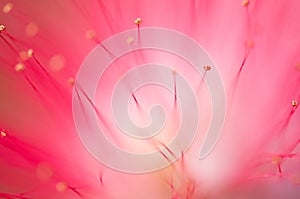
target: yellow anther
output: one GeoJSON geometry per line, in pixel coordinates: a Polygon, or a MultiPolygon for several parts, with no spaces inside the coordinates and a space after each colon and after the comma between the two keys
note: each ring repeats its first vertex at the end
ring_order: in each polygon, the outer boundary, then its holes
{"type": "Polygon", "coordinates": [[[0,136],[2,137],[6,137],[7,135],[7,133],[3,130],[0,131],[0,136]]]}
{"type": "Polygon", "coordinates": [[[5,30],[7,28],[3,25],[4,24],[0,25],[0,32],[5,30]]]}
{"type": "Polygon", "coordinates": [[[27,52],[28,57],[33,57],[34,53],[33,49],[29,49],[27,52]]]}
{"type": "Polygon", "coordinates": [[[204,66],[203,67],[203,68],[206,72],[207,71],[211,70],[211,66],[206,66],[208,65],[204,66]]]}
{"type": "Polygon", "coordinates": [[[294,108],[296,108],[298,106],[298,102],[295,100],[294,99],[291,103],[294,108]]]}
{"type": "Polygon", "coordinates": [[[250,3],[249,0],[243,0],[241,4],[243,5],[241,6],[247,7],[249,4],[250,3]]]}
{"type": "Polygon", "coordinates": [[[137,19],[133,22],[138,26],[140,26],[141,22],[142,24],[142,19],[140,18],[135,18],[137,19]]]}
{"type": "Polygon", "coordinates": [[[25,70],[25,65],[23,63],[19,63],[15,65],[15,71],[20,72],[25,70]]]}

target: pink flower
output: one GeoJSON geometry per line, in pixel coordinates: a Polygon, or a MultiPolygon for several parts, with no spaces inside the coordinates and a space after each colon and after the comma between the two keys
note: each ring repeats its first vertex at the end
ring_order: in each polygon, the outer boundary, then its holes
{"type": "Polygon", "coordinates": [[[299,198],[300,168],[299,144],[300,140],[298,104],[300,100],[300,59],[298,54],[300,50],[300,1],[294,0],[284,2],[268,0],[220,1],[193,0],[185,1],[163,0],[103,0],[33,1],[2,0],[0,4],[0,94],[0,198],[12,199],[39,198],[48,199],[57,198],[154,199],[188,199],[295,198],[299,198]],[[209,146],[205,157],[199,158],[199,152],[203,146],[209,146]],[[223,127],[214,135],[208,130],[217,126],[223,127]],[[206,60],[201,66],[193,64],[193,59],[206,60]],[[224,91],[226,101],[221,98],[224,91]]]}

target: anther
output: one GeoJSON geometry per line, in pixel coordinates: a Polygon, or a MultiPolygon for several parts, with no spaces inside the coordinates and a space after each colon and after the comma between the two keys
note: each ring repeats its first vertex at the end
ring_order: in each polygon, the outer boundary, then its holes
{"type": "Polygon", "coordinates": [[[74,86],[75,82],[75,79],[72,77],[71,76],[68,80],[68,82],[70,86],[74,86]]]}
{"type": "Polygon", "coordinates": [[[295,100],[294,99],[291,103],[293,108],[297,108],[298,104],[299,103],[295,100]]]}
{"type": "Polygon", "coordinates": [[[2,138],[7,136],[7,134],[5,130],[1,130],[0,133],[0,137],[2,138]]]}
{"type": "Polygon", "coordinates": [[[25,65],[23,63],[19,63],[15,65],[15,71],[20,72],[25,70],[25,65]]]}
{"type": "Polygon", "coordinates": [[[28,57],[31,57],[29,58],[33,57],[34,53],[33,49],[29,49],[27,52],[28,57]]]}
{"type": "Polygon", "coordinates": [[[243,0],[241,4],[243,5],[241,6],[248,7],[250,2],[248,1],[250,0],[243,0]]]}
{"type": "Polygon", "coordinates": [[[141,23],[142,23],[142,19],[140,18],[136,18],[136,20],[134,22],[139,28],[141,23]]]}
{"type": "Polygon", "coordinates": [[[6,29],[5,25],[1,24],[0,27],[0,33],[6,29]]]}
{"type": "Polygon", "coordinates": [[[211,70],[211,66],[203,66],[203,68],[206,72],[207,71],[211,70]]]}

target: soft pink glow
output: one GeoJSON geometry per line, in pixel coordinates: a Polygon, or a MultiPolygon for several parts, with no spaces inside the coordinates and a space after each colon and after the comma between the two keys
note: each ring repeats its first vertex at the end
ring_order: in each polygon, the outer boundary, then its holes
{"type": "MultiPolygon", "coordinates": [[[[199,199],[284,198],[297,199],[300,194],[300,160],[299,149],[300,141],[299,124],[300,114],[298,108],[300,101],[300,37],[300,4],[299,0],[281,1],[236,0],[222,1],[194,0],[185,1],[163,0],[102,0],[34,1],[0,0],[0,9],[0,41],[0,198],[22,198],[66,199],[70,198],[141,199],[199,199]],[[111,36],[127,30],[145,27],[160,27],[182,32],[196,41],[206,49],[222,77],[226,93],[226,118],[221,138],[212,152],[204,160],[199,160],[199,150],[209,126],[213,114],[210,94],[203,81],[211,71],[207,71],[203,80],[186,61],[171,53],[149,49],[130,53],[115,61],[105,72],[97,87],[96,98],[96,108],[100,108],[103,118],[97,118],[99,123],[105,123],[108,137],[121,148],[135,153],[144,153],[166,148],[161,154],[162,159],[172,155],[172,151],[168,151],[166,146],[172,141],[180,125],[181,104],[174,105],[175,98],[173,92],[157,86],[147,86],[132,92],[132,97],[129,101],[128,108],[132,121],[137,125],[146,126],[151,122],[148,113],[153,104],[161,104],[165,109],[167,118],[163,131],[152,140],[136,140],[122,133],[115,124],[110,108],[110,98],[117,82],[130,70],[140,64],[155,63],[168,65],[173,72],[184,76],[195,91],[199,109],[199,124],[196,138],[192,145],[176,162],[165,169],[144,174],[132,174],[115,171],[101,164],[89,154],[80,140],[73,121],[72,104],[72,91],[79,68],[92,49],[111,36]],[[142,21],[134,21],[140,17],[142,21]]],[[[85,96],[84,89],[78,91],[85,103],[89,103],[85,96]]],[[[129,45],[137,42],[128,37],[124,42],[129,45]]],[[[135,78],[146,78],[148,74],[136,74],[135,78]]],[[[132,89],[128,81],[128,92],[132,89]]]]}

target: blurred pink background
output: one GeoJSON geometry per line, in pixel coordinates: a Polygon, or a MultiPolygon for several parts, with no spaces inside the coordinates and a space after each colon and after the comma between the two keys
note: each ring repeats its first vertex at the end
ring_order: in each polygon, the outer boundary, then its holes
{"type": "MultiPolygon", "coordinates": [[[[300,170],[299,142],[300,138],[300,114],[297,106],[300,99],[300,14],[300,1],[296,0],[283,1],[277,0],[225,0],[190,0],[186,1],[176,0],[69,0],[19,1],[0,0],[0,24],[3,24],[0,35],[0,198],[69,199],[77,198],[134,199],[213,199],[284,198],[295,199],[299,198],[300,170]],[[109,37],[126,30],[137,28],[134,22],[139,16],[142,20],[140,27],[162,27],[182,32],[196,41],[205,48],[215,64],[222,77],[226,92],[227,113],[221,138],[211,154],[203,160],[199,160],[198,152],[211,119],[209,95],[206,89],[202,88],[196,99],[204,103],[198,133],[194,143],[177,162],[160,171],[139,175],[119,172],[106,167],[92,157],[83,146],[77,134],[72,115],[72,89],[80,65],[93,48],[109,37]]],[[[114,86],[113,82],[137,63],[133,62],[125,66],[120,75],[113,67],[104,77],[105,86],[99,85],[97,92],[97,106],[101,111],[102,92],[114,86]]],[[[113,130],[116,143],[130,151],[155,150],[144,143],[134,143],[113,130]]],[[[164,61],[167,57],[179,65],[181,61],[169,55],[150,53],[145,52],[146,60],[164,61]]],[[[192,68],[176,68],[179,73],[186,74],[193,85],[197,88],[197,79],[192,68]]],[[[162,94],[157,97],[167,106],[174,98],[161,90],[162,94]]],[[[165,142],[172,138],[174,132],[167,131],[158,138],[165,142]]],[[[139,92],[139,99],[146,104],[150,101],[146,92],[139,92]]],[[[133,121],[138,118],[136,110],[129,108],[133,115],[133,121]]],[[[177,128],[178,123],[173,123],[169,128],[177,128]]],[[[111,114],[105,109],[103,115],[111,114]]]]}

